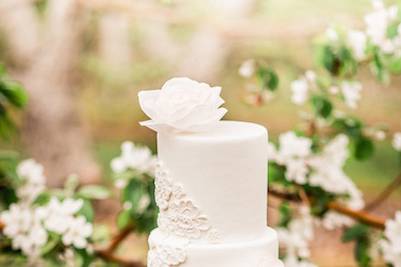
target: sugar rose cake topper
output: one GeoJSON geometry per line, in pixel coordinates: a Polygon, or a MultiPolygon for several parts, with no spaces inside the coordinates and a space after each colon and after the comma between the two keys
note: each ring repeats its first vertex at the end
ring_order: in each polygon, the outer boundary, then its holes
{"type": "Polygon", "coordinates": [[[160,90],[152,90],[140,91],[138,95],[140,105],[145,114],[150,117],[150,120],[140,122],[140,124],[158,132],[162,131],[167,132],[197,132],[204,131],[211,128],[224,116],[227,111],[225,108],[220,107],[225,101],[220,97],[221,87],[212,87],[206,83],[202,83],[183,77],[169,79],[160,90]]]}

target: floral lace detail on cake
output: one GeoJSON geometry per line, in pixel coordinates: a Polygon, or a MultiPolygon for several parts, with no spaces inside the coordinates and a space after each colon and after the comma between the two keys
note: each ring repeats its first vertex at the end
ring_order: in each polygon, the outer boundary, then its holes
{"type": "Polygon", "coordinates": [[[219,243],[220,238],[217,230],[211,227],[207,218],[187,195],[180,184],[174,183],[170,177],[168,171],[161,162],[158,162],[156,169],[155,194],[156,202],[160,209],[158,220],[158,225],[161,231],[191,240],[200,239],[204,239],[211,243],[219,243]]]}
{"type": "Polygon", "coordinates": [[[148,267],[173,267],[178,266],[186,261],[187,256],[185,246],[167,246],[150,244],[150,249],[148,253],[148,267]]]}

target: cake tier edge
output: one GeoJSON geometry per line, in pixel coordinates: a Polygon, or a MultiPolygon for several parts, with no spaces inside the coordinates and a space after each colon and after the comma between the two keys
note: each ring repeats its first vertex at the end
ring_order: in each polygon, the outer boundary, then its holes
{"type": "Polygon", "coordinates": [[[149,238],[149,244],[150,248],[148,256],[148,267],[160,267],[164,266],[173,267],[262,267],[284,267],[283,263],[279,260],[278,251],[278,241],[276,232],[272,228],[267,228],[263,236],[255,240],[242,242],[214,244],[202,244],[192,243],[186,240],[180,238],[169,236],[157,229],[152,232],[149,238]]]}

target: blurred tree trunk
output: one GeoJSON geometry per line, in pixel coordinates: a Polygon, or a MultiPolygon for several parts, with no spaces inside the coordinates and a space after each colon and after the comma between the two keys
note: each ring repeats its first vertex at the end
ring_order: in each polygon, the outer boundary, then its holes
{"type": "Polygon", "coordinates": [[[39,20],[33,6],[32,1],[18,0],[1,0],[4,2],[0,6],[0,14],[2,18],[2,25],[13,25],[5,28],[17,66],[16,77],[23,82],[30,96],[22,131],[23,140],[29,154],[45,166],[49,185],[58,186],[62,184],[66,176],[73,172],[80,175],[83,183],[94,182],[99,176],[99,168],[93,159],[89,149],[89,139],[80,121],[73,93],[74,81],[74,70],[78,60],[82,23],[79,12],[79,6],[75,0],[50,0],[47,7],[44,27],[41,35],[39,31],[39,20]],[[32,48],[26,49],[25,45],[31,44],[25,37],[31,34],[36,36],[29,37],[33,40],[41,40],[33,43],[32,48]]]}

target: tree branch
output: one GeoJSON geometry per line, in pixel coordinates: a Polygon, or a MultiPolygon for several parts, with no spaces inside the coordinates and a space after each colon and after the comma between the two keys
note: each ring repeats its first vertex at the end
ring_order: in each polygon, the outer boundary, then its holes
{"type": "Polygon", "coordinates": [[[99,249],[95,250],[95,254],[99,257],[106,261],[112,262],[124,267],[146,267],[144,264],[139,261],[134,261],[126,259],[121,258],[115,255],[114,256],[114,252],[118,247],[121,243],[121,242],[125,240],[134,229],[133,225],[129,225],[119,231],[111,240],[108,246],[104,249],[99,249]]]}
{"type": "MultiPolygon", "coordinates": [[[[362,210],[354,210],[347,207],[337,202],[332,202],[328,204],[328,208],[339,213],[347,216],[356,220],[360,222],[382,230],[385,228],[385,219],[382,218],[362,210]]],[[[292,193],[281,192],[271,188],[269,188],[269,194],[275,197],[295,202],[301,202],[302,200],[298,194],[292,193]]]]}
{"type": "Polygon", "coordinates": [[[138,261],[129,260],[121,258],[117,256],[112,253],[110,253],[106,250],[95,250],[95,254],[99,257],[106,261],[118,264],[119,266],[128,267],[146,267],[142,262],[138,261]]]}
{"type": "Polygon", "coordinates": [[[400,185],[401,187],[401,174],[399,174],[375,199],[366,205],[365,210],[368,211],[369,211],[374,209],[385,201],[400,185]]]}

